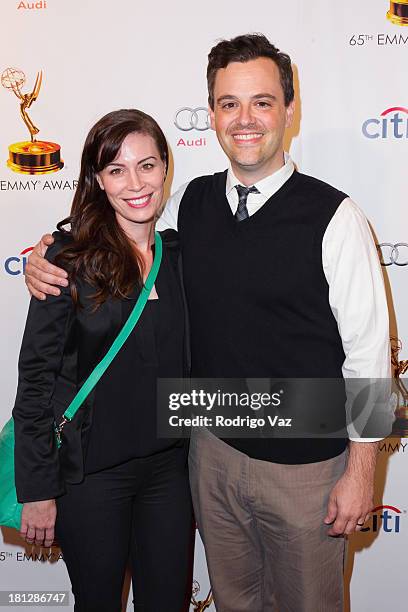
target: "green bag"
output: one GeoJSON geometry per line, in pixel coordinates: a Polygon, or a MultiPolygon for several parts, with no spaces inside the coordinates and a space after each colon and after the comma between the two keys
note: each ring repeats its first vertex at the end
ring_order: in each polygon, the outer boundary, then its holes
{"type": "MultiPolygon", "coordinates": [[[[162,241],[159,233],[155,231],[155,255],[151,269],[137,301],[126,322],[104,357],[96,366],[75,396],[63,415],[61,423],[54,426],[58,448],[61,444],[61,433],[65,424],[72,420],[79,408],[102,376],[131,333],[142,313],[155,282],[159,270],[162,257],[162,241]]],[[[18,503],[15,485],[14,452],[14,422],[11,417],[0,432],[0,525],[20,529],[23,504],[18,503]]]]}
{"type": "Polygon", "coordinates": [[[0,525],[12,527],[19,529],[21,522],[22,504],[18,503],[14,481],[14,422],[12,418],[5,424],[0,433],[0,489],[1,493],[0,502],[0,525]]]}

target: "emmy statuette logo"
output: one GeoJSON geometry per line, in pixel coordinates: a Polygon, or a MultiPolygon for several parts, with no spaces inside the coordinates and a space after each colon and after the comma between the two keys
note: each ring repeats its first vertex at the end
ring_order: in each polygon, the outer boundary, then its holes
{"type": "Polygon", "coordinates": [[[399,360],[399,356],[402,346],[401,341],[393,338],[391,346],[392,362],[394,370],[395,383],[397,395],[399,399],[397,408],[395,413],[396,419],[393,430],[393,434],[403,437],[408,437],[408,396],[407,379],[400,378],[408,371],[408,360],[399,360]]]}
{"type": "MultiPolygon", "coordinates": [[[[404,46],[408,45],[408,31],[400,28],[394,28],[390,27],[383,31],[364,30],[356,31],[348,36],[348,44],[356,50],[368,46],[386,47],[393,46],[404,46]]],[[[396,26],[408,26],[408,0],[384,0],[383,15],[383,21],[396,26]],[[386,7],[390,8],[386,12],[386,7]]]]}
{"type": "Polygon", "coordinates": [[[408,26],[408,0],[395,0],[390,2],[390,8],[386,15],[388,20],[397,25],[402,26],[408,26]]]}
{"type": "Polygon", "coordinates": [[[60,156],[60,145],[55,143],[36,139],[36,136],[39,132],[39,128],[34,125],[27,111],[37,99],[40,91],[42,80],[42,71],[38,72],[33,89],[30,93],[23,93],[21,89],[24,85],[26,81],[25,75],[21,70],[14,68],[8,68],[1,74],[1,84],[8,90],[14,93],[20,102],[20,114],[30,134],[30,141],[17,142],[9,146],[9,157],[7,164],[10,169],[17,173],[35,175],[46,174],[58,171],[65,165],[60,156]]]}
{"type": "Polygon", "coordinates": [[[194,607],[194,612],[204,612],[212,604],[213,600],[212,592],[210,588],[210,590],[205,600],[201,600],[197,601],[196,597],[200,591],[200,584],[194,579],[193,584],[191,602],[194,607]]]}

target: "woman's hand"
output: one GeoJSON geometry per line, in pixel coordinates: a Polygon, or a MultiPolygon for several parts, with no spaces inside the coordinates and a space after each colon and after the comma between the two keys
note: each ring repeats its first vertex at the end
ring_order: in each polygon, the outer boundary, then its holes
{"type": "Polygon", "coordinates": [[[54,529],[57,513],[55,499],[24,503],[22,513],[20,532],[21,536],[30,544],[34,543],[38,546],[50,547],[54,540],[54,529]]]}

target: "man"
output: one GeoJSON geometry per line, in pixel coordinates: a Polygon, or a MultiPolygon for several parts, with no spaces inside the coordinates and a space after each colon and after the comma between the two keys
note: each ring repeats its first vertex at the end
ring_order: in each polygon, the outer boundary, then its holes
{"type": "MultiPolygon", "coordinates": [[[[195,179],[176,193],[167,204],[159,225],[178,229],[182,246],[184,278],[191,325],[193,377],[389,378],[388,315],[381,270],[367,221],[350,198],[328,185],[297,172],[283,150],[283,136],[293,119],[294,97],[291,61],[262,35],[246,35],[218,43],[210,52],[207,73],[211,126],[230,161],[229,171],[195,179]]],[[[216,606],[219,612],[269,612],[279,607],[279,612],[335,612],[343,610],[343,568],[345,545],[344,536],[362,527],[373,505],[373,489],[377,444],[374,440],[312,439],[286,440],[249,439],[220,440],[205,430],[192,437],[190,455],[190,477],[197,521],[205,547],[216,606]]],[[[41,292],[56,292],[43,283],[63,284],[60,272],[39,257],[49,239],[35,249],[26,270],[29,289],[41,298],[41,292]]]]}

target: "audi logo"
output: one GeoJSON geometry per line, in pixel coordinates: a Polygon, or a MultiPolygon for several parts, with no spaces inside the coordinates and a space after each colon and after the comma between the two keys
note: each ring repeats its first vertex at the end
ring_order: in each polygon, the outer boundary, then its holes
{"type": "Polygon", "coordinates": [[[210,128],[210,124],[208,111],[206,107],[198,107],[194,108],[184,107],[179,109],[176,113],[174,121],[175,126],[182,131],[189,131],[194,129],[200,131],[204,131],[210,128]]]}
{"type": "Polygon", "coordinates": [[[390,243],[383,243],[376,245],[379,252],[381,265],[385,266],[389,266],[393,264],[400,266],[408,266],[408,243],[399,242],[394,244],[390,243]]]}

